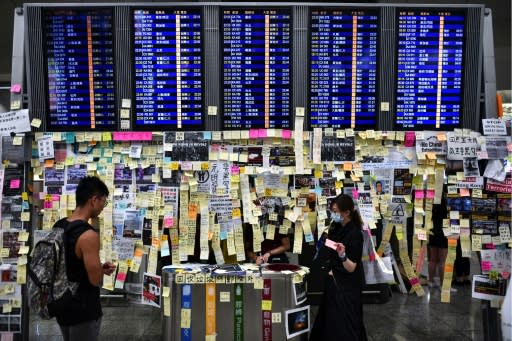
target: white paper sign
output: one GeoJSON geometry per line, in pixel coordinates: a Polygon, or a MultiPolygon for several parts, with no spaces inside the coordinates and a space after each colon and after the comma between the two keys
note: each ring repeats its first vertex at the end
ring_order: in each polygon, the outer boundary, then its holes
{"type": "Polygon", "coordinates": [[[12,111],[4,113],[0,113],[0,133],[2,136],[6,136],[13,132],[16,133],[27,132],[31,132],[29,113],[27,108],[22,110],[12,111]]]}
{"type": "Polygon", "coordinates": [[[482,119],[482,121],[483,131],[484,135],[507,135],[505,121],[498,119],[482,119]]]}

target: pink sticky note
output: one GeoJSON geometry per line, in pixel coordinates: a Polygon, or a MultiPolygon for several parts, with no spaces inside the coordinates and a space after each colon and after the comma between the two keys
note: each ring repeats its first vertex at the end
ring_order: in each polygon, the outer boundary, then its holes
{"type": "Polygon", "coordinates": [[[10,182],[10,189],[19,189],[20,187],[20,179],[12,179],[10,182]]]}
{"type": "Polygon", "coordinates": [[[419,282],[417,278],[411,278],[410,280],[410,284],[413,285],[418,284],[419,282]]]}
{"type": "Polygon", "coordinates": [[[148,141],[152,140],[152,132],[113,132],[113,140],[116,141],[148,141]]]}
{"type": "Polygon", "coordinates": [[[354,200],[357,200],[359,198],[359,194],[357,189],[352,189],[352,196],[354,200]]]}
{"type": "Polygon", "coordinates": [[[250,129],[249,132],[249,138],[252,139],[257,139],[259,136],[259,130],[257,129],[250,129]]]}
{"type": "Polygon", "coordinates": [[[165,228],[168,228],[173,226],[173,217],[171,216],[164,216],[163,224],[165,228]]]}
{"type": "Polygon", "coordinates": [[[235,165],[232,165],[230,168],[230,173],[234,175],[238,174],[240,173],[240,169],[239,166],[235,165]]]}
{"type": "Polygon", "coordinates": [[[44,203],[44,208],[47,209],[52,209],[53,207],[53,202],[48,200],[45,200],[44,203]]]}
{"type": "Polygon", "coordinates": [[[127,274],[123,272],[119,272],[117,275],[117,276],[116,280],[119,281],[120,281],[124,282],[126,279],[127,274]]]}
{"type": "Polygon", "coordinates": [[[423,199],[425,198],[425,194],[423,190],[416,190],[415,193],[415,199],[423,199]]]}
{"type": "Polygon", "coordinates": [[[10,89],[11,93],[21,93],[21,85],[19,84],[13,84],[10,89]]]}
{"type": "Polygon", "coordinates": [[[492,263],[488,261],[482,261],[481,264],[482,272],[486,272],[491,271],[492,267],[492,263]]]}
{"type": "Polygon", "coordinates": [[[484,248],[487,249],[494,249],[496,248],[494,244],[492,243],[486,243],[488,244],[484,244],[484,248]]]}
{"type": "Polygon", "coordinates": [[[405,139],[404,143],[405,147],[410,147],[414,146],[415,142],[415,132],[406,132],[405,135],[405,139]]]}
{"type": "Polygon", "coordinates": [[[434,190],[428,190],[427,189],[426,194],[427,199],[433,199],[435,195],[435,194],[434,190]]]}
{"type": "Polygon", "coordinates": [[[281,135],[283,139],[291,139],[292,134],[291,130],[285,129],[283,129],[281,135]]]}
{"type": "Polygon", "coordinates": [[[258,137],[261,138],[266,138],[267,136],[267,130],[265,129],[258,129],[258,137]]]}

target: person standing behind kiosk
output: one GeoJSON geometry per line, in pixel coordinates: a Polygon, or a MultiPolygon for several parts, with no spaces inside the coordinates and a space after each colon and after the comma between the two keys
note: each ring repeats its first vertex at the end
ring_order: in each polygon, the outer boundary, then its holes
{"type": "Polygon", "coordinates": [[[310,336],[310,341],[367,340],[363,321],[362,290],[364,283],[364,272],[361,259],[363,246],[362,219],[354,207],[354,202],[350,196],[341,193],[331,204],[331,224],[324,244],[320,246],[314,263],[320,265],[328,274],[325,280],[324,296],[310,336]]]}
{"type": "Polygon", "coordinates": [[[290,249],[290,242],[289,237],[285,234],[280,234],[276,231],[274,239],[264,239],[261,245],[261,252],[255,253],[252,250],[252,228],[249,227],[248,230],[250,230],[250,237],[246,239],[246,247],[248,258],[255,262],[258,265],[265,263],[288,263],[288,258],[285,253],[290,249]]]}

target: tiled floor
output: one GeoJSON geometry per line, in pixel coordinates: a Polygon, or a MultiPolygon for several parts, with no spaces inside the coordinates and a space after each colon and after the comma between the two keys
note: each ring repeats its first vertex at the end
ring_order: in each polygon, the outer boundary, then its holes
{"type": "MultiPolygon", "coordinates": [[[[364,309],[364,319],[369,341],[426,341],[430,340],[441,341],[445,340],[450,341],[483,340],[481,301],[472,299],[470,286],[457,287],[457,292],[451,293],[451,304],[440,303],[440,288],[430,289],[424,285],[426,295],[418,298],[415,294],[405,295],[394,291],[391,300],[384,304],[365,304],[364,309]]],[[[162,330],[161,313],[159,309],[132,303],[127,303],[120,299],[112,299],[103,302],[103,309],[104,313],[101,330],[101,340],[110,341],[122,340],[127,341],[149,341],[162,339],[162,330]]],[[[32,315],[30,326],[30,340],[62,340],[59,329],[55,321],[43,321],[32,315]]],[[[471,262],[472,273],[476,273],[478,269],[478,261],[474,257],[471,262]]],[[[314,321],[318,306],[311,306],[311,321],[314,321]]]]}
{"type": "MultiPolygon", "coordinates": [[[[368,304],[364,306],[365,322],[369,340],[380,341],[393,340],[397,341],[412,340],[434,340],[438,341],[447,340],[453,341],[466,340],[483,340],[480,302],[471,298],[469,286],[458,288],[458,292],[452,294],[452,302],[448,304],[440,303],[440,288],[429,289],[424,287],[427,294],[423,297],[394,293],[390,301],[384,304],[368,304]]],[[[116,301],[104,302],[104,314],[101,331],[101,340],[162,340],[162,333],[160,311],[155,308],[116,301]]],[[[43,321],[33,317],[30,324],[30,340],[62,340],[59,329],[54,321],[43,321]]],[[[316,313],[316,307],[312,307],[312,315],[316,313]]]]}

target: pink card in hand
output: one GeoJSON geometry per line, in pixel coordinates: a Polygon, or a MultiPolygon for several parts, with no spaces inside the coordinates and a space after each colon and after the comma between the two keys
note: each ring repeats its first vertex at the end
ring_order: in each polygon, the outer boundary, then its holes
{"type": "Polygon", "coordinates": [[[325,244],[325,246],[330,248],[334,250],[338,249],[337,248],[337,244],[339,243],[333,241],[329,239],[326,239],[325,244]]]}

